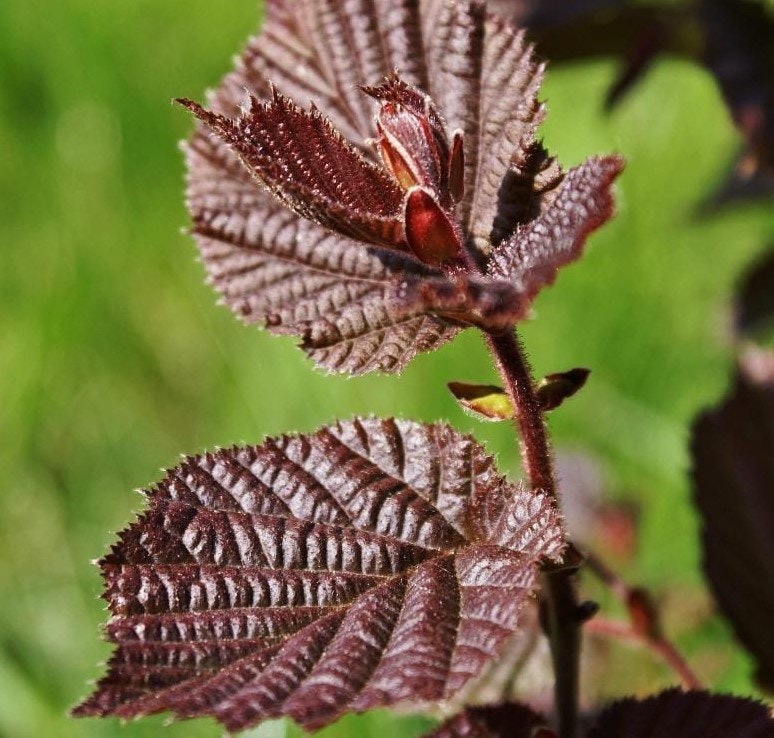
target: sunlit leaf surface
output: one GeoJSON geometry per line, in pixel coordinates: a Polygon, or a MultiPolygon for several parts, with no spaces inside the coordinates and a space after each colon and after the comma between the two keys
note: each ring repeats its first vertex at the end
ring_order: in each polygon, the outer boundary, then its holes
{"type": "Polygon", "coordinates": [[[520,625],[520,612],[536,591],[539,562],[562,553],[563,536],[557,515],[547,497],[510,484],[493,469],[493,460],[471,439],[446,426],[371,419],[338,423],[309,435],[269,439],[260,447],[233,448],[186,459],[147,494],[150,505],[100,562],[111,616],[106,634],[117,646],[96,692],[75,710],[78,715],[136,716],[169,709],[181,717],[213,715],[230,729],[237,729],[286,714],[310,729],[331,722],[344,712],[398,704],[423,705],[452,698],[499,656],[520,625]]]}
{"type": "Polygon", "coordinates": [[[300,336],[303,349],[318,364],[337,373],[399,372],[416,354],[436,348],[468,324],[499,331],[522,319],[537,291],[553,281],[557,268],[579,257],[585,238],[612,214],[610,186],[623,164],[617,157],[593,159],[566,177],[534,136],[545,111],[536,98],[543,74],[521,32],[477,3],[442,0],[288,2],[274,0],[261,34],[249,43],[236,68],[210,96],[208,109],[183,101],[204,122],[187,145],[189,211],[209,279],[233,310],[248,322],[262,323],[274,332],[300,336]],[[400,285],[431,285],[407,303],[398,299],[400,285]],[[479,283],[495,248],[488,278],[496,283],[492,289],[479,283]]]}

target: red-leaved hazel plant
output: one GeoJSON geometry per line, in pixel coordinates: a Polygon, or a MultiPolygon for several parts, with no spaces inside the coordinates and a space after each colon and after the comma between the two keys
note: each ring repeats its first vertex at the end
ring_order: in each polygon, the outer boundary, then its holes
{"type": "MultiPolygon", "coordinates": [[[[573,578],[584,557],[565,538],[543,414],[581,387],[589,371],[577,368],[534,383],[514,331],[540,290],[554,280],[558,268],[579,258],[587,237],[613,214],[612,184],[624,165],[618,156],[595,157],[564,173],[534,136],[544,113],[537,96],[543,72],[520,32],[477,2],[442,0],[273,0],[262,33],[250,43],[233,71],[210,97],[208,106],[180,100],[202,122],[188,144],[188,203],[196,236],[210,280],[234,312],[277,333],[298,335],[305,352],[324,369],[356,375],[371,371],[398,372],[417,354],[437,347],[468,326],[482,330],[504,387],[453,385],[458,399],[479,414],[516,421],[527,481],[510,484],[477,442],[445,425],[370,418],[333,423],[312,434],[267,439],[261,446],[232,448],[187,458],[147,493],[149,505],[101,561],[110,616],[106,635],[116,645],[106,675],[74,714],[131,717],[168,710],[180,717],[213,716],[233,731],[284,715],[311,729],[331,723],[346,712],[397,706],[440,713],[463,710],[434,736],[577,736],[580,626],[594,609],[577,601],[573,578]],[[524,705],[464,709],[518,652],[520,639],[533,627],[528,604],[537,596],[552,654],[556,686],[554,725],[524,705]]],[[[657,735],[648,729],[623,733],[610,726],[638,720],[639,702],[614,706],[588,736],[657,735]]],[[[703,695],[674,692],[653,703],[664,712],[703,710],[703,695]]],[[[732,728],[761,722],[762,706],[726,700],[732,728]]]]}

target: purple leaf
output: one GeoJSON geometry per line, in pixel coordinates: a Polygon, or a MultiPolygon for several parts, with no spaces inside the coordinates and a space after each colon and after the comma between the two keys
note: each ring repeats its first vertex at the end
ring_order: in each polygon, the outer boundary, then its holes
{"type": "Polygon", "coordinates": [[[774,737],[774,723],[766,706],[751,699],[705,692],[683,692],[678,689],[672,689],[642,700],[628,698],[614,703],[602,712],[589,732],[587,738],[765,738],[774,737]]]}
{"type": "MultiPolygon", "coordinates": [[[[544,112],[536,97],[543,74],[521,32],[474,2],[357,0],[291,3],[273,0],[262,33],[248,45],[236,68],[210,97],[210,110],[185,102],[219,138],[200,127],[188,145],[188,205],[208,275],[228,305],[249,322],[261,322],[276,332],[300,335],[306,353],[327,369],[355,374],[377,370],[397,373],[419,352],[436,349],[463,325],[490,326],[477,310],[447,312],[445,305],[417,301],[412,311],[395,301],[396,285],[425,279],[436,285],[449,282],[438,294],[454,292],[457,269],[473,285],[495,246],[506,261],[515,228],[543,217],[553,224],[552,204],[589,197],[589,213],[594,211],[598,194],[586,183],[572,196],[573,179],[560,190],[561,170],[535,141],[535,130],[544,112]],[[378,162],[368,140],[375,136],[384,161],[378,162]],[[239,114],[246,92],[253,96],[250,111],[239,114]],[[302,109],[310,102],[321,112],[302,109]]],[[[569,259],[559,254],[579,246],[536,242],[515,247],[523,264],[535,263],[540,273],[532,280],[521,274],[507,294],[500,285],[482,293],[507,295],[509,303],[492,311],[498,331],[525,315],[536,283],[544,283],[547,254],[551,271],[569,259]],[[526,247],[538,249],[537,260],[525,252],[526,247]]]]}
{"type": "Polygon", "coordinates": [[[489,274],[496,278],[510,281],[529,297],[533,297],[543,287],[552,283],[559,268],[579,258],[588,236],[610,218],[613,212],[612,183],[623,168],[623,159],[615,156],[590,159],[567,173],[551,202],[541,214],[528,224],[520,226],[512,236],[496,248],[489,266],[489,274]]]}
{"type": "Polygon", "coordinates": [[[284,714],[310,729],[329,723],[345,712],[402,704],[418,708],[450,699],[501,655],[520,625],[522,610],[535,594],[541,560],[559,557],[564,545],[559,518],[547,497],[507,483],[493,468],[493,460],[471,439],[446,426],[373,419],[339,423],[312,434],[269,439],[260,447],[233,448],[186,459],[148,493],[149,508],[125,531],[101,564],[111,616],[106,633],[116,646],[105,676],[75,714],[129,717],[168,710],[182,717],[211,715],[234,731],[284,714]]]}
{"type": "Polygon", "coordinates": [[[212,282],[227,304],[248,323],[263,322],[274,332],[301,336],[303,348],[314,361],[332,370],[358,374],[371,371],[400,371],[417,352],[430,350],[450,339],[458,329],[430,315],[397,310],[392,300],[395,275],[440,276],[408,254],[368,247],[300,218],[280,204],[266,198],[242,168],[218,144],[204,136],[196,136],[188,149],[189,167],[196,175],[189,184],[189,199],[196,204],[193,228],[212,282]]]}
{"type": "Polygon", "coordinates": [[[434,730],[424,735],[423,738],[535,738],[535,730],[545,726],[545,718],[532,711],[529,707],[511,702],[485,707],[469,707],[448,720],[434,730]]]}
{"type": "Polygon", "coordinates": [[[704,568],[720,608],[730,620],[736,634],[756,660],[760,683],[770,689],[774,688],[774,632],[771,625],[774,612],[774,461],[774,355],[768,353],[768,376],[753,377],[751,372],[742,370],[738,374],[732,394],[717,408],[700,416],[693,428],[692,443],[694,498],[701,515],[704,568]]]}
{"type": "Polygon", "coordinates": [[[352,145],[348,144],[318,111],[306,112],[275,90],[271,99],[265,103],[251,97],[249,110],[235,120],[205,110],[194,102],[182,99],[178,101],[194,113],[203,123],[238,155],[249,172],[274,196],[297,214],[344,235],[372,244],[404,248],[400,213],[403,197],[400,187],[383,169],[366,160],[352,145]]]}

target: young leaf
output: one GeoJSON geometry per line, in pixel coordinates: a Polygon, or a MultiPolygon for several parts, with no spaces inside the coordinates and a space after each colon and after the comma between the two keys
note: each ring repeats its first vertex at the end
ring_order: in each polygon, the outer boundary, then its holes
{"type": "MultiPolygon", "coordinates": [[[[496,421],[513,419],[514,409],[507,395],[501,387],[490,385],[469,384],[458,382],[450,382],[447,386],[463,408],[481,419],[496,421]]],[[[577,368],[565,372],[548,375],[541,380],[536,389],[536,396],[543,411],[550,411],[560,406],[564,400],[577,392],[584,384],[590,372],[586,369],[577,368]]]]}
{"type": "Polygon", "coordinates": [[[732,393],[721,406],[700,416],[693,428],[691,448],[693,461],[694,498],[701,515],[704,568],[719,605],[731,622],[735,632],[757,662],[757,677],[763,686],[774,690],[774,639],[772,635],[772,614],[774,610],[774,450],[774,369],[774,355],[769,354],[770,376],[753,377],[740,370],[732,393]]]}
{"type": "Polygon", "coordinates": [[[329,723],[345,712],[401,703],[420,707],[452,698],[501,654],[520,625],[520,612],[536,591],[540,561],[560,556],[564,543],[558,515],[547,497],[507,483],[493,468],[493,460],[471,439],[446,426],[370,419],[338,423],[312,434],[269,439],[260,447],[233,448],[186,459],[147,494],[150,508],[125,531],[101,564],[111,616],[106,633],[117,646],[96,692],[75,710],[76,715],[134,716],[169,710],[182,717],[211,715],[234,731],[283,714],[310,729],[329,723]]]}
{"type": "Polygon", "coordinates": [[[424,735],[423,738],[542,738],[555,737],[555,733],[548,731],[541,735],[538,731],[546,726],[546,720],[527,706],[512,702],[497,705],[481,707],[469,707],[448,720],[434,730],[424,735]]]}
{"type": "Polygon", "coordinates": [[[188,148],[190,166],[197,176],[189,185],[189,198],[199,204],[194,216],[193,230],[209,273],[209,280],[223,296],[224,302],[248,323],[263,322],[274,332],[302,336],[302,347],[315,362],[332,370],[357,374],[373,371],[399,372],[418,352],[432,350],[454,336],[458,328],[422,311],[398,310],[393,301],[394,275],[441,276],[408,254],[373,247],[367,250],[358,242],[331,232],[302,218],[265,196],[238,162],[229,162],[230,153],[205,136],[196,136],[188,148]],[[223,176],[229,166],[230,178],[223,176]]]}
{"type": "Polygon", "coordinates": [[[586,738],[678,738],[772,738],[774,734],[774,723],[766,706],[753,700],[732,696],[698,691],[684,692],[678,689],[672,689],[642,700],[630,698],[613,703],[601,713],[588,733],[586,738]]]}
{"type": "Polygon", "coordinates": [[[568,371],[546,375],[539,383],[536,389],[536,395],[543,411],[549,411],[555,409],[561,405],[564,400],[577,393],[584,385],[591,371],[584,368],[575,368],[568,371]]]}
{"type": "Polygon", "coordinates": [[[494,421],[511,420],[514,416],[514,409],[509,397],[501,387],[491,385],[471,384],[459,382],[450,382],[447,386],[462,408],[480,419],[494,421]]]}
{"type": "Polygon", "coordinates": [[[619,159],[594,160],[564,182],[558,166],[534,140],[543,111],[536,98],[542,74],[520,32],[477,2],[359,0],[273,1],[261,34],[249,44],[237,66],[210,98],[210,110],[185,102],[204,123],[188,143],[188,205],[207,272],[228,305],[249,322],[262,322],[275,332],[301,335],[303,348],[320,366],[353,374],[376,370],[398,372],[419,352],[435,349],[466,324],[501,331],[525,316],[534,293],[552,279],[555,269],[578,255],[585,236],[611,214],[609,185],[620,167],[619,159]],[[496,246],[502,279],[495,274],[491,289],[480,273],[496,246]],[[402,300],[395,286],[421,283],[429,287],[410,291],[411,301],[402,300]],[[246,91],[252,97],[249,111],[238,113],[246,91]],[[374,136],[381,163],[366,142],[374,136]],[[617,170],[595,177],[596,168],[617,170]],[[317,110],[303,110],[310,100],[317,110]]]}
{"type": "Polygon", "coordinates": [[[489,274],[496,278],[510,281],[529,297],[533,297],[543,287],[552,283],[558,269],[580,257],[587,237],[612,216],[613,202],[610,186],[623,169],[623,160],[616,156],[592,158],[568,172],[550,203],[542,213],[528,224],[520,226],[510,238],[500,243],[494,252],[489,267],[489,274]]]}
{"type": "Polygon", "coordinates": [[[297,214],[344,235],[372,244],[395,247],[403,246],[400,212],[404,195],[397,183],[381,168],[368,161],[332,127],[317,110],[305,111],[274,89],[271,100],[262,102],[251,96],[249,109],[236,120],[210,112],[190,100],[182,99],[176,101],[190,110],[215,134],[231,147],[251,174],[273,195],[297,214]]]}

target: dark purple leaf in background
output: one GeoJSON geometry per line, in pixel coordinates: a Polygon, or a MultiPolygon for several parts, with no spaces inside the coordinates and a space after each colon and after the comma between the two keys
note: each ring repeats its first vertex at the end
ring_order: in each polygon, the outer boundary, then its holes
{"type": "MultiPolygon", "coordinates": [[[[627,698],[617,701],[605,708],[593,721],[589,731],[581,731],[584,738],[771,738],[774,734],[774,722],[766,705],[751,699],[699,691],[685,692],[678,689],[671,689],[644,699],[627,698]]],[[[546,724],[545,718],[534,712],[529,707],[516,703],[506,703],[501,705],[467,708],[422,738],[547,738],[557,736],[546,724]]]]}
{"type": "Polygon", "coordinates": [[[743,368],[738,372],[731,395],[718,407],[701,415],[693,427],[692,443],[694,499],[701,515],[704,569],[719,605],[730,621],[736,634],[755,659],[759,682],[770,689],[774,688],[774,354],[755,354],[764,360],[768,357],[769,375],[754,376],[743,368]]]}
{"type": "Polygon", "coordinates": [[[713,694],[706,692],[683,692],[678,689],[672,689],[642,700],[630,698],[615,702],[603,711],[587,734],[587,738],[771,738],[774,734],[774,723],[766,706],[753,700],[729,695],[713,694]]]}
{"type": "Polygon", "coordinates": [[[743,278],[735,302],[735,330],[738,337],[756,340],[764,338],[774,332],[774,243],[767,252],[751,266],[743,278]]]}
{"type": "Polygon", "coordinates": [[[701,0],[694,2],[637,3],[632,0],[490,0],[489,7],[528,29],[540,55],[553,63],[607,57],[620,58],[620,69],[606,96],[606,106],[611,107],[640,80],[656,60],[667,55],[680,56],[704,65],[714,77],[736,126],[744,140],[744,151],[735,163],[731,174],[707,204],[712,206],[736,199],[770,197],[774,189],[774,10],[767,0],[701,0]]]}
{"type": "Polygon", "coordinates": [[[445,722],[433,731],[424,735],[423,738],[533,738],[535,729],[546,725],[545,719],[528,707],[517,703],[511,703],[482,707],[469,707],[445,722]]]}
{"type": "Polygon", "coordinates": [[[755,0],[701,0],[698,7],[699,20],[704,36],[703,60],[714,76],[729,108],[736,126],[745,139],[745,149],[735,170],[735,179],[726,185],[728,195],[734,195],[730,189],[734,183],[741,188],[752,179],[762,191],[753,194],[766,194],[770,196],[774,191],[774,8],[768,3],[755,0]]]}
{"type": "Polygon", "coordinates": [[[228,449],[186,459],[148,492],[149,506],[100,563],[111,617],[106,634],[117,645],[95,693],[77,708],[74,714],[130,717],[168,710],[181,717],[213,716],[233,731],[285,714],[309,729],[329,723],[345,712],[402,704],[421,708],[453,697],[501,656],[520,626],[522,610],[535,594],[541,560],[559,557],[564,545],[559,518],[547,497],[510,484],[494,470],[493,460],[471,439],[446,426],[371,419],[338,423],[312,434],[269,439],[261,446],[228,449]]]}
{"type": "Polygon", "coordinates": [[[497,8],[499,13],[507,10],[513,14],[514,19],[518,24],[536,31],[554,28],[567,25],[585,16],[592,14],[608,13],[625,5],[630,0],[490,0],[490,4],[497,8]]]}

